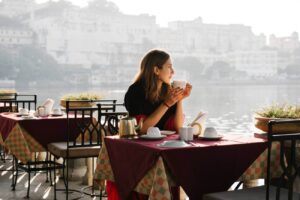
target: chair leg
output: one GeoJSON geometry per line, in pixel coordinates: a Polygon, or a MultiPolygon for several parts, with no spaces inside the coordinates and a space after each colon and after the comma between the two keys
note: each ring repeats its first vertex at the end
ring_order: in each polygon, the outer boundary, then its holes
{"type": "Polygon", "coordinates": [[[66,163],[66,159],[63,159],[63,179],[65,187],[66,188],[67,188],[67,184],[65,176],[65,171],[66,163]]]}
{"type": "Polygon", "coordinates": [[[69,179],[68,181],[69,177],[69,169],[68,171],[69,165],[69,160],[70,159],[66,158],[66,179],[65,177],[66,181],[66,200],[68,200],[68,191],[69,193],[68,188],[69,190],[68,185],[69,187],[68,183],[69,185],[69,179]]]}
{"type": "Polygon", "coordinates": [[[30,187],[31,175],[30,176],[31,173],[30,168],[30,164],[28,164],[28,183],[27,194],[26,198],[29,198],[30,187]]]}
{"type": "MultiPolygon", "coordinates": [[[[50,186],[53,186],[53,181],[52,177],[51,170],[47,170],[49,171],[50,179],[50,186]]],[[[51,154],[49,154],[49,160],[47,161],[50,161],[50,167],[51,165],[51,154]]],[[[47,153],[47,160],[48,158],[48,151],[47,153]]],[[[54,163],[54,167],[55,167],[55,161],[54,163]]],[[[49,167],[49,164],[48,165],[49,167]]],[[[55,169],[56,168],[54,168],[54,169],[55,169]]]]}
{"type": "Polygon", "coordinates": [[[12,181],[11,185],[13,192],[15,189],[15,174],[16,164],[16,160],[15,156],[13,156],[12,167],[12,181]]]}
{"type": "MultiPolygon", "coordinates": [[[[54,182],[54,200],[56,200],[56,166],[55,162],[56,164],[56,159],[54,155],[53,171],[54,173],[53,172],[54,182]]],[[[51,154],[50,156],[50,162],[51,160],[51,154]]],[[[50,173],[51,175],[51,170],[50,173]]]]}
{"type": "Polygon", "coordinates": [[[13,161],[14,165],[13,163],[14,168],[13,172],[14,176],[13,174],[13,181],[12,179],[13,182],[12,189],[14,192],[17,183],[18,175],[18,170],[19,172],[18,167],[18,161],[14,156],[14,163],[13,161]]]}

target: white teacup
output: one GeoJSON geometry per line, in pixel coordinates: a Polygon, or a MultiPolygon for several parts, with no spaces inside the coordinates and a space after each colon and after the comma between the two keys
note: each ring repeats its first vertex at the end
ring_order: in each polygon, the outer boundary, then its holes
{"type": "Polygon", "coordinates": [[[159,128],[157,127],[149,127],[147,130],[147,136],[150,137],[161,137],[161,133],[159,128]]]}
{"type": "Polygon", "coordinates": [[[172,84],[174,88],[176,88],[185,89],[186,85],[186,81],[176,80],[174,80],[172,84]]]}
{"type": "Polygon", "coordinates": [[[207,127],[204,132],[203,136],[209,138],[219,137],[218,136],[218,134],[215,128],[213,127],[207,127]]]}
{"type": "Polygon", "coordinates": [[[55,108],[52,110],[52,114],[57,115],[61,115],[62,114],[61,109],[57,108],[55,108]]]}
{"type": "Polygon", "coordinates": [[[19,114],[23,115],[27,115],[29,112],[29,110],[25,108],[20,108],[19,110],[19,114]]]}
{"type": "Polygon", "coordinates": [[[194,128],[189,126],[182,126],[184,127],[180,127],[179,130],[179,136],[181,140],[187,141],[191,141],[193,140],[193,136],[194,128]]]}

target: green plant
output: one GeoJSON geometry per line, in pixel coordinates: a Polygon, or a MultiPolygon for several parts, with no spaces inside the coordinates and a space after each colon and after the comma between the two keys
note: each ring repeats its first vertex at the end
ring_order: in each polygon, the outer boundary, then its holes
{"type": "Polygon", "coordinates": [[[270,106],[262,108],[262,109],[256,112],[256,114],[263,117],[274,118],[288,118],[293,119],[300,118],[300,106],[296,105],[292,105],[284,104],[282,105],[276,104],[270,106]]]}
{"type": "Polygon", "coordinates": [[[102,98],[102,95],[94,93],[80,93],[78,94],[69,94],[65,95],[60,99],[65,100],[98,100],[102,98]]]}

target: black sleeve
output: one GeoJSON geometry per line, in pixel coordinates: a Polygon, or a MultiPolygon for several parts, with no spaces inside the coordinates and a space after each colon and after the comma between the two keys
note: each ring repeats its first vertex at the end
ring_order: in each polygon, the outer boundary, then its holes
{"type": "Polygon", "coordinates": [[[136,85],[131,85],[125,95],[125,97],[124,101],[126,109],[129,113],[130,116],[141,115],[141,114],[145,115],[146,114],[144,109],[143,108],[143,104],[145,98],[143,94],[144,93],[141,89],[141,88],[134,86],[136,85]]]}

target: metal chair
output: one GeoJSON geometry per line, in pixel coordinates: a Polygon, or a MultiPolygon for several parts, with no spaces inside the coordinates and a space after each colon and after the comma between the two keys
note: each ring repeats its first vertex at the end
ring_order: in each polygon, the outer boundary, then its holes
{"type": "Polygon", "coordinates": [[[118,123],[121,117],[124,117],[128,115],[128,112],[124,111],[116,111],[117,107],[125,108],[124,105],[125,104],[118,104],[115,102],[111,104],[106,103],[102,104],[104,103],[99,104],[100,114],[100,122],[101,128],[104,133],[104,136],[114,135],[118,134],[118,123]]]}
{"type": "MultiPolygon", "coordinates": [[[[66,101],[67,127],[68,133],[67,142],[54,143],[48,144],[48,149],[54,157],[54,161],[59,157],[63,158],[64,169],[63,172],[63,177],[65,185],[66,195],[66,199],[70,198],[69,197],[69,191],[73,191],[95,196],[94,190],[94,186],[92,186],[92,194],[69,188],[69,182],[68,178],[69,174],[68,164],[70,159],[87,158],[96,158],[98,157],[102,144],[102,138],[101,129],[99,121],[100,117],[100,105],[97,105],[97,107],[72,107],[72,103],[95,103],[99,101],[66,101]],[[66,177],[64,172],[66,167],[66,177]]],[[[56,199],[56,191],[60,191],[65,189],[56,189],[56,181],[54,181],[54,199],[56,199]]],[[[92,164],[94,170],[94,159],[93,160],[92,164]]],[[[100,191],[100,197],[102,197],[102,191],[100,191]]]]}
{"type": "MultiPolygon", "coordinates": [[[[27,193],[26,197],[29,198],[30,186],[31,178],[31,174],[33,171],[36,175],[36,172],[41,171],[45,171],[46,173],[46,182],[49,182],[49,175],[50,177],[50,185],[52,185],[51,175],[50,171],[54,169],[51,167],[53,164],[49,158],[49,156],[47,152],[46,159],[47,160],[42,161],[38,161],[37,158],[37,154],[35,153],[33,162],[32,160],[26,163],[23,163],[19,161],[13,156],[13,167],[12,190],[16,190],[15,189],[17,183],[18,175],[20,170],[25,171],[28,175],[28,184],[27,193]]],[[[15,112],[19,110],[19,108],[25,108],[29,110],[33,109],[36,110],[37,99],[37,95],[33,94],[15,94],[15,98],[11,99],[1,100],[0,102],[3,103],[5,112],[15,112]]],[[[61,165],[57,163],[56,162],[57,168],[61,167],[61,165]]]]}
{"type": "Polygon", "coordinates": [[[203,200],[236,200],[234,199],[242,200],[277,199],[286,199],[290,200],[295,199],[300,199],[300,194],[293,191],[293,184],[296,177],[300,175],[300,163],[296,163],[296,157],[299,156],[296,151],[296,144],[300,139],[300,132],[296,131],[292,132],[274,132],[274,127],[283,125],[286,126],[294,124],[300,124],[300,120],[277,120],[275,121],[270,121],[268,127],[269,127],[268,136],[268,149],[267,172],[267,177],[265,181],[265,185],[260,187],[248,188],[239,190],[222,192],[208,194],[204,195],[203,200]],[[280,177],[272,178],[272,180],[270,176],[271,172],[270,160],[271,162],[271,150],[273,142],[280,142],[280,166],[282,170],[280,177]],[[286,148],[290,148],[290,151],[287,155],[286,148]],[[290,159],[286,159],[287,156],[290,159]]]}
{"type": "MultiPolygon", "coordinates": [[[[37,99],[37,95],[33,94],[20,94],[14,93],[12,97],[13,98],[0,98],[0,102],[1,106],[0,112],[16,112],[20,109],[18,108],[26,108],[29,110],[33,109],[36,110],[37,99]]],[[[0,97],[5,97],[3,94],[0,97]]]]}

